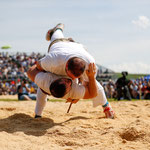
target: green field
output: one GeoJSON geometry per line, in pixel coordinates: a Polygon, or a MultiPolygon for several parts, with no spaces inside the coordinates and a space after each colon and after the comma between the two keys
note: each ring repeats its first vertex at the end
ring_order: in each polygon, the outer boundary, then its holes
{"type": "MultiPolygon", "coordinates": [[[[130,79],[138,79],[143,77],[149,74],[128,74],[127,78],[130,79]]],[[[115,75],[117,78],[122,77],[122,74],[120,73],[115,73],[115,75]]]]}
{"type": "MultiPolygon", "coordinates": [[[[9,102],[16,101],[21,102],[24,100],[19,101],[18,99],[0,99],[0,101],[4,101],[9,102]]],[[[67,100],[59,99],[48,99],[48,101],[53,102],[64,102],[67,100]]],[[[109,102],[115,101],[115,102],[119,101],[116,99],[108,99],[109,102]]],[[[139,99],[132,99],[131,101],[139,101],[139,99]]],[[[128,101],[130,100],[123,99],[125,100],[119,100],[121,101],[128,101]]],[[[79,100],[82,101],[86,101],[84,102],[88,101],[92,101],[90,100],[79,100]]],[[[142,98],[142,100],[143,100],[143,99],[142,98]]],[[[33,101],[34,101],[34,100],[33,99],[33,101]]]]}

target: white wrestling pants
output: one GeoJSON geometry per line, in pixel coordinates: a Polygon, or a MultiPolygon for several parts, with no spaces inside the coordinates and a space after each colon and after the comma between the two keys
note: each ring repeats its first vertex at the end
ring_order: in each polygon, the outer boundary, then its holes
{"type": "Polygon", "coordinates": [[[38,86],[37,94],[36,105],[35,110],[35,114],[41,116],[42,114],[42,112],[46,104],[47,100],[47,95],[46,94],[42,92],[42,91],[38,86]]]}

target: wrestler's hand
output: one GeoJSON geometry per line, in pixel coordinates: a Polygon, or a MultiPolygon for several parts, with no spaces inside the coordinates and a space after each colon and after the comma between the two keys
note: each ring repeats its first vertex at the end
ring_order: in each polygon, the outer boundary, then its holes
{"type": "Polygon", "coordinates": [[[96,73],[96,65],[94,63],[90,63],[88,67],[88,70],[86,70],[86,73],[89,78],[92,77],[94,77],[96,73]]]}
{"type": "Polygon", "coordinates": [[[81,99],[74,99],[68,98],[66,101],[66,103],[71,102],[75,104],[76,103],[81,99]]]}

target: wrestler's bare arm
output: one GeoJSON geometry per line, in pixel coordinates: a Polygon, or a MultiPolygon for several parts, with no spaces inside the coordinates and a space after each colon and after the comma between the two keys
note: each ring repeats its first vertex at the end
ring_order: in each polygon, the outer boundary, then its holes
{"type": "Polygon", "coordinates": [[[38,70],[36,65],[33,65],[32,68],[31,66],[27,72],[28,77],[32,80],[30,81],[33,81],[34,83],[35,77],[39,72],[41,72],[39,69],[38,70]]]}
{"type": "MultiPolygon", "coordinates": [[[[96,71],[96,67],[94,63],[90,63],[92,64],[89,64],[89,68],[86,72],[87,75],[89,79],[89,82],[87,82],[83,85],[81,85],[85,87],[85,92],[84,97],[81,98],[84,99],[88,99],[93,98],[97,96],[97,86],[95,77],[96,71]]],[[[73,99],[73,97],[69,97],[71,98],[68,98],[66,102],[69,102],[76,103],[80,100],[78,99],[73,99]]],[[[74,92],[76,92],[75,90],[74,92]]]]}
{"type": "Polygon", "coordinates": [[[90,63],[89,65],[89,69],[85,71],[87,72],[86,73],[88,77],[89,81],[87,85],[86,87],[85,85],[86,90],[84,98],[85,99],[93,98],[97,96],[97,86],[95,77],[96,71],[96,67],[94,63],[90,63]]]}

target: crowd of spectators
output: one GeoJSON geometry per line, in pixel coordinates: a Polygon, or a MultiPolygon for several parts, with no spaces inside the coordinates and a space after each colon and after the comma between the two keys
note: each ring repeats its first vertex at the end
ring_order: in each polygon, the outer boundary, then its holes
{"type": "Polygon", "coordinates": [[[104,88],[107,98],[113,98],[118,100],[125,99],[131,100],[132,99],[150,99],[150,80],[148,79],[144,79],[143,77],[135,80],[128,80],[128,82],[126,86],[119,87],[119,91],[117,88],[117,82],[116,82],[112,80],[110,80],[106,83],[101,82],[101,83],[104,88]],[[120,96],[120,95],[122,91],[122,96],[120,96]]]}
{"type": "Polygon", "coordinates": [[[3,52],[1,53],[0,54],[0,95],[14,95],[18,93],[17,87],[18,89],[18,87],[21,83],[23,79],[26,79],[27,85],[30,89],[30,93],[36,93],[37,87],[34,83],[29,81],[26,73],[29,67],[35,64],[37,60],[38,60],[44,56],[38,53],[33,53],[29,55],[28,55],[25,53],[18,53],[10,55],[11,54],[3,52]]]}
{"type": "MultiPolygon", "coordinates": [[[[21,83],[23,79],[26,79],[26,85],[30,90],[30,94],[35,94],[37,90],[37,86],[32,82],[29,80],[26,73],[29,67],[35,64],[37,60],[38,60],[44,56],[39,53],[32,53],[29,55],[25,54],[27,53],[22,53],[10,54],[6,52],[2,52],[1,54],[0,52],[0,95],[14,95],[18,94],[18,88],[21,83]]],[[[131,100],[131,98],[134,99],[150,99],[150,80],[142,78],[134,80],[126,80],[125,83],[127,85],[123,85],[119,87],[118,84],[121,81],[118,81],[119,79],[115,81],[110,79],[109,81],[105,82],[100,81],[102,86],[103,86],[106,94],[107,98],[114,98],[118,100],[124,99],[128,98],[127,99],[131,100]],[[124,93],[122,95],[118,96],[120,92],[124,93]],[[127,92],[131,96],[126,97],[127,92]],[[121,90],[123,91],[118,91],[121,90]]]]}

